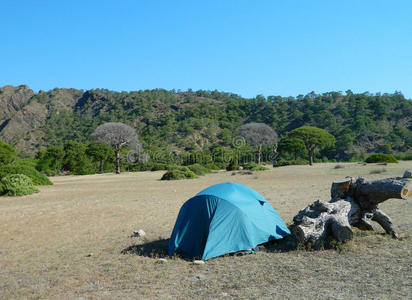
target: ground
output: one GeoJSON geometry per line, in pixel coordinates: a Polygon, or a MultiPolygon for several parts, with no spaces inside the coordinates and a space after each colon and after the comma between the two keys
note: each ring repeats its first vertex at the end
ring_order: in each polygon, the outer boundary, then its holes
{"type": "Polygon", "coordinates": [[[248,175],[222,171],[192,180],[172,181],[160,181],[163,171],[153,172],[53,177],[54,186],[42,186],[39,194],[22,197],[0,197],[0,299],[172,299],[237,298],[251,299],[296,298],[377,298],[412,298],[411,200],[389,200],[380,206],[393,220],[402,239],[394,241],[376,225],[377,232],[356,232],[354,240],[333,250],[311,251],[304,250],[259,252],[252,255],[219,257],[199,266],[178,258],[169,259],[163,264],[157,259],[165,256],[166,245],[181,205],[199,191],[213,184],[230,181],[248,185],[263,195],[287,223],[291,223],[294,215],[302,208],[318,199],[328,201],[332,180],[349,176],[364,176],[368,178],[379,178],[402,175],[406,169],[412,170],[412,161],[384,166],[351,163],[339,164],[316,164],[312,166],[293,166],[277,168],[248,175]],[[143,238],[131,237],[132,232],[141,228],[148,234],[143,238]]]}

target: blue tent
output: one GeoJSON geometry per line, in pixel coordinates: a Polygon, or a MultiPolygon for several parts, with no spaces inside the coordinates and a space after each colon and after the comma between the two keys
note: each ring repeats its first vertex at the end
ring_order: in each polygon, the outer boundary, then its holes
{"type": "Polygon", "coordinates": [[[290,234],[290,232],[282,220],[273,208],[260,194],[248,187],[237,183],[220,183],[212,186],[202,191],[192,198],[185,202],[180,211],[168,245],[169,257],[177,250],[185,257],[190,258],[201,256],[205,260],[226,254],[254,248],[258,245],[274,239],[280,239],[290,234]]]}

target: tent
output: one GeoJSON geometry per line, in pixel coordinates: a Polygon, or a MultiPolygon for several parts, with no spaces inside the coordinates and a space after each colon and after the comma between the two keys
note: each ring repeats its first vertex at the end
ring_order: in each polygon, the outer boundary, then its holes
{"type": "Polygon", "coordinates": [[[211,186],[200,192],[192,198],[185,202],[180,211],[169,242],[168,253],[171,257],[176,250],[186,258],[200,257],[205,260],[226,254],[254,248],[258,245],[274,239],[280,239],[290,234],[290,232],[282,220],[270,204],[259,194],[249,187],[235,183],[222,183],[211,186]]]}

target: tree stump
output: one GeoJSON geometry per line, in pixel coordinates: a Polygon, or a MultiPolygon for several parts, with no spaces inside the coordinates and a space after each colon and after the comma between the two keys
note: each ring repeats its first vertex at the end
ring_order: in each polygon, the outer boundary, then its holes
{"type": "Polygon", "coordinates": [[[332,238],[340,242],[345,242],[353,238],[352,226],[356,227],[362,230],[374,230],[371,221],[375,221],[383,227],[387,234],[391,234],[393,238],[398,238],[390,217],[378,208],[378,204],[392,198],[401,199],[407,199],[412,193],[412,172],[406,171],[403,177],[389,178],[378,180],[368,181],[362,177],[357,179],[350,177],[334,181],[331,188],[331,200],[328,202],[317,201],[303,209],[293,219],[292,231],[298,242],[317,248],[324,244],[327,238],[332,238]]]}

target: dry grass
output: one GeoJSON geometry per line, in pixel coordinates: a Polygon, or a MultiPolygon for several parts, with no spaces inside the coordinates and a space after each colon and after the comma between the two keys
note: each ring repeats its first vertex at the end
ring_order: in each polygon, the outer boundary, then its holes
{"type": "Polygon", "coordinates": [[[40,194],[14,198],[0,198],[0,299],[116,299],[171,298],[175,299],[224,298],[324,298],[411,298],[412,274],[410,200],[389,200],[380,207],[393,218],[402,240],[392,240],[379,228],[373,233],[356,231],[354,241],[346,245],[338,245],[336,250],[314,251],[295,250],[282,252],[274,247],[271,251],[242,256],[226,256],[208,261],[205,265],[199,266],[178,258],[168,259],[168,263],[160,263],[154,258],[165,256],[169,236],[181,205],[189,198],[207,186],[226,181],[239,182],[255,189],[270,201],[280,215],[288,224],[298,210],[317,199],[328,200],[331,181],[348,175],[375,178],[402,175],[405,169],[412,169],[412,161],[386,166],[386,174],[369,174],[374,165],[344,164],[345,168],[335,169],[335,164],[317,164],[313,166],[289,166],[246,175],[218,172],[194,180],[160,181],[163,171],[153,172],[51,178],[55,185],[42,187],[40,194]],[[147,232],[145,239],[130,237],[133,231],[142,228],[147,232]]]}

